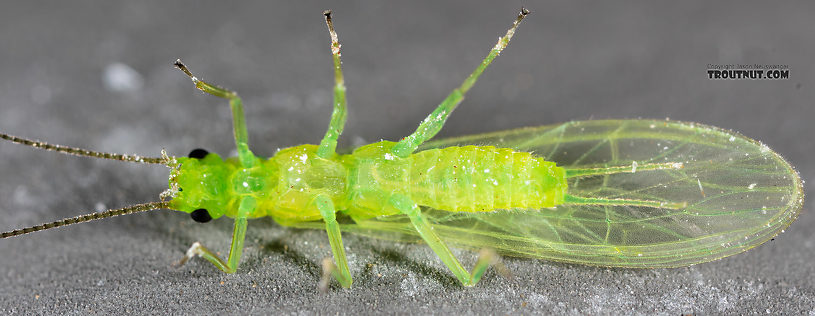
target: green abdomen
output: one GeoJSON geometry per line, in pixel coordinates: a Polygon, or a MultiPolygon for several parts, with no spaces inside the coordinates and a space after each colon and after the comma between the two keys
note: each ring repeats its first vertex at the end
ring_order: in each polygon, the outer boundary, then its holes
{"type": "Polygon", "coordinates": [[[393,142],[381,142],[364,146],[348,156],[349,174],[348,185],[349,215],[368,217],[399,213],[389,205],[389,197],[395,193],[409,195],[418,205],[456,212],[486,212],[509,208],[536,209],[555,206],[562,203],[567,186],[564,169],[526,152],[515,152],[510,149],[487,146],[468,146],[426,150],[401,159],[388,154],[393,142]]]}
{"type": "Polygon", "coordinates": [[[510,149],[487,146],[466,146],[427,150],[412,155],[409,176],[410,195],[418,204],[444,210],[463,212],[481,212],[512,208],[535,209],[550,207],[563,203],[563,197],[566,190],[565,171],[551,162],[545,161],[526,152],[516,152],[510,149]]]}

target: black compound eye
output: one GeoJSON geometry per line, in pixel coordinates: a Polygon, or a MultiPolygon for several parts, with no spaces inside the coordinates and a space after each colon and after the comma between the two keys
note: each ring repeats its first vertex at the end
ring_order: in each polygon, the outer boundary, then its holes
{"type": "Polygon", "coordinates": [[[192,150],[188,155],[189,158],[202,159],[209,153],[208,151],[200,148],[199,148],[192,150]]]}
{"type": "Polygon", "coordinates": [[[193,220],[200,223],[204,223],[208,222],[213,219],[212,218],[206,209],[198,209],[190,213],[193,220]]]}

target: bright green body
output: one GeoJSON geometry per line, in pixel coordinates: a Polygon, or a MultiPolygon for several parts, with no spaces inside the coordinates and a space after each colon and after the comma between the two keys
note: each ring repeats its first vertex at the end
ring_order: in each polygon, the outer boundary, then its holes
{"type": "Polygon", "coordinates": [[[249,195],[257,201],[257,207],[247,218],[270,216],[283,224],[295,222],[321,220],[322,216],[313,201],[319,194],[330,197],[336,209],[356,219],[362,219],[401,213],[388,202],[393,194],[404,194],[421,206],[456,212],[487,212],[499,209],[536,209],[552,207],[563,203],[567,187],[565,170],[528,153],[489,146],[452,147],[422,151],[402,159],[389,153],[395,143],[384,141],[360,147],[351,154],[322,158],[316,155],[317,145],[304,145],[283,149],[273,157],[250,168],[243,168],[237,159],[222,160],[213,153],[203,159],[179,158],[180,167],[176,179],[181,190],[173,200],[173,209],[189,212],[201,208],[207,209],[213,217],[227,216],[236,218],[239,200],[249,195]]]}
{"type": "Polygon", "coordinates": [[[162,196],[173,198],[167,203],[170,208],[190,213],[196,221],[205,221],[225,215],[235,218],[231,247],[227,261],[197,242],[190,247],[182,263],[195,256],[202,257],[227,273],[235,273],[240,258],[249,218],[270,216],[282,224],[291,225],[322,220],[332,249],[334,260],[324,259],[321,288],[326,289],[332,276],[344,287],[350,287],[352,280],[346,257],[336,213],[341,212],[357,220],[400,214],[408,217],[416,231],[464,285],[475,285],[495,257],[490,254],[481,257],[471,272],[464,268],[434,231],[432,225],[422,214],[420,205],[457,212],[484,212],[502,208],[537,208],[558,205],[566,200],[566,172],[552,163],[533,157],[528,153],[490,147],[447,148],[416,153],[418,147],[435,136],[481,74],[508,44],[518,25],[530,11],[522,9],[512,26],[498,41],[481,64],[420,124],[416,131],[397,142],[380,142],[361,147],[348,156],[336,154],[337,140],[344,128],[347,112],[346,89],[341,69],[340,45],[328,10],[324,12],[330,36],[335,81],[333,109],[329,126],[319,145],[303,145],[284,149],[264,162],[251,153],[241,99],[232,91],[201,81],[179,60],[174,64],[188,76],[199,90],[229,100],[231,110],[238,157],[223,161],[215,154],[192,155],[167,162],[172,169],[169,181],[170,189],[162,196]]]}
{"type": "MultiPolygon", "coordinates": [[[[345,288],[353,284],[340,232],[344,230],[396,231],[400,234],[415,234],[433,250],[463,285],[472,286],[478,282],[488,266],[497,261],[495,253],[487,248],[529,253],[525,237],[515,238],[511,234],[552,233],[551,240],[577,240],[562,246],[546,243],[546,239],[533,239],[531,247],[536,251],[565,253],[573,260],[592,264],[594,253],[602,252],[602,263],[615,262],[631,265],[630,255],[641,256],[645,251],[631,245],[630,236],[640,236],[626,225],[618,226],[618,222],[632,223],[641,229],[649,226],[637,220],[615,215],[615,210],[634,208],[635,218],[653,211],[686,214],[688,205],[685,199],[663,198],[664,192],[631,196],[621,193],[637,183],[623,180],[615,187],[607,188],[620,174],[662,170],[669,172],[683,168],[683,160],[624,160],[616,150],[611,159],[597,164],[586,164],[606,143],[586,143],[563,140],[565,153],[585,153],[576,163],[565,169],[543,159],[559,148],[547,151],[523,150],[523,143],[506,146],[502,141],[419,148],[438,133],[447,119],[486,68],[505,48],[518,25],[529,12],[522,9],[512,26],[498,41],[480,65],[421,122],[415,132],[396,142],[383,141],[363,146],[348,155],[336,154],[337,140],[344,127],[347,110],[344,79],[341,71],[340,46],[328,12],[324,13],[330,35],[335,78],[333,110],[328,128],[319,145],[303,145],[284,149],[268,160],[260,160],[250,150],[241,99],[233,92],[199,80],[178,60],[175,65],[187,74],[199,90],[229,100],[238,156],[224,161],[215,154],[197,155],[170,161],[170,188],[165,196],[170,197],[169,208],[190,213],[197,222],[226,215],[235,219],[231,245],[227,261],[197,242],[190,247],[182,263],[198,255],[228,273],[237,271],[249,218],[268,216],[285,225],[325,228],[334,258],[324,260],[321,288],[325,289],[333,277],[345,288]],[[485,247],[471,271],[466,270],[446,245],[457,237],[485,247]],[[350,217],[359,226],[347,226],[336,219],[338,212],[350,217]],[[438,224],[461,218],[473,220],[455,227],[438,224]],[[589,214],[569,211],[586,206],[598,207],[589,214]],[[596,190],[579,190],[594,182],[596,190]],[[613,243],[619,236],[624,241],[617,247],[613,243]],[[582,215],[591,219],[574,223],[582,215]],[[531,215],[525,222],[513,219],[531,215]],[[567,216],[548,221],[551,215],[562,216],[567,216]],[[588,235],[581,232],[589,227],[593,229],[588,235]],[[581,248],[588,240],[590,251],[581,248]],[[477,233],[489,234],[487,240],[477,233]],[[569,250],[573,244],[580,249],[569,250]]],[[[656,223],[655,230],[664,235],[663,223],[656,223]]],[[[605,131],[604,135],[625,136],[618,131],[605,131]]],[[[631,192],[647,192],[652,188],[641,188],[631,192]]],[[[560,139],[564,134],[553,134],[551,139],[560,139]]],[[[667,261],[649,259],[648,264],[667,261]]],[[[540,134],[529,139],[540,139],[540,134]]]]}
{"type": "Polygon", "coordinates": [[[27,140],[0,133],[0,138],[21,144],[83,156],[144,163],[160,163],[172,168],[168,190],[161,194],[162,201],[91,214],[2,233],[1,238],[92,220],[166,207],[191,214],[198,223],[224,216],[235,218],[232,240],[227,260],[195,241],[181,263],[199,255],[226,273],[237,272],[249,219],[268,216],[287,226],[325,229],[333,257],[323,260],[322,290],[333,277],[345,288],[353,284],[341,232],[355,232],[376,237],[425,242],[465,287],[477,284],[487,267],[497,261],[495,250],[511,255],[613,267],[678,267],[717,259],[753,248],[784,230],[799,214],[803,200],[802,181],[788,162],[764,145],[736,133],[694,123],[640,120],[580,121],[430,142],[479,76],[508,43],[520,21],[530,12],[522,9],[514,23],[474,72],[422,121],[415,132],[396,142],[383,141],[360,147],[348,155],[338,155],[335,150],[346,119],[345,85],[340,66],[340,46],[328,12],[324,12],[331,37],[335,78],[333,110],[329,127],[319,145],[302,145],[282,150],[265,161],[251,153],[241,99],[232,91],[198,80],[180,60],[174,64],[188,75],[199,90],[229,100],[238,157],[226,159],[199,149],[190,153],[190,158],[163,157],[159,158],[103,153],[27,140]],[[483,249],[471,271],[464,268],[446,244],[483,249]],[[337,212],[353,220],[337,219],[337,212]]]}

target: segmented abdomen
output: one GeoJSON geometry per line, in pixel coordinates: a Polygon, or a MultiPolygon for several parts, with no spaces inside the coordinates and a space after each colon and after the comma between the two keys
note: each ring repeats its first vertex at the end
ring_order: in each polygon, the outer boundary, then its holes
{"type": "Polygon", "coordinates": [[[565,171],[553,163],[534,156],[527,152],[518,152],[505,148],[497,148],[490,146],[466,146],[427,150],[411,155],[409,177],[410,195],[417,204],[443,210],[463,212],[479,212],[513,208],[532,209],[551,207],[563,203],[563,197],[566,191],[565,171]]]}

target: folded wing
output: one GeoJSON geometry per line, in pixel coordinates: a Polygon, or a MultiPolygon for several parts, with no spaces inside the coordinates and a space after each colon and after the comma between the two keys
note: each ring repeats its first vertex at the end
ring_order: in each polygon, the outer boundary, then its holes
{"type": "MultiPolygon", "coordinates": [[[[783,158],[763,144],[730,131],[695,123],[649,120],[599,120],[571,122],[557,125],[521,129],[433,141],[422,146],[419,150],[464,145],[487,145],[531,152],[568,169],[600,168],[630,166],[632,170],[622,173],[569,178],[569,194],[588,198],[650,200],[686,204],[680,209],[628,206],[563,205],[550,209],[516,209],[482,213],[458,213],[429,209],[423,211],[433,222],[435,231],[449,244],[469,248],[492,248],[508,255],[593,265],[623,267],[669,267],[684,266],[713,260],[748,250],[772,238],[792,223],[799,213],[803,202],[802,183],[796,171],[783,158]],[[651,163],[678,163],[684,167],[637,171],[637,167],[651,163]]],[[[342,226],[343,230],[381,238],[404,241],[419,241],[408,219],[400,215],[348,222],[342,226]]],[[[321,228],[321,224],[303,223],[298,226],[321,228]]]]}

